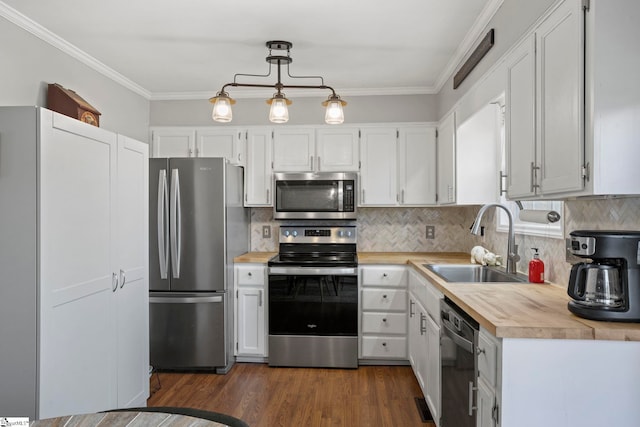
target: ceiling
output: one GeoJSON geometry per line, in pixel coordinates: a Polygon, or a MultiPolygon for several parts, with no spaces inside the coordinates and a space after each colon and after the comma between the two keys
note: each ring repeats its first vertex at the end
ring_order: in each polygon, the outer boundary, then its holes
{"type": "MultiPolygon", "coordinates": [[[[212,0],[161,1],[123,0],[96,1],[76,0],[0,0],[0,14],[149,99],[202,99],[214,95],[224,84],[232,81],[235,73],[264,74],[268,72],[266,40],[286,40],[292,42],[290,71],[292,75],[319,75],[341,95],[436,93],[459,66],[460,62],[483,36],[484,28],[503,0],[402,0],[394,2],[378,0],[325,0],[321,1],[253,0],[218,1],[212,0]]],[[[258,96],[258,91],[235,88],[232,97],[258,96]]],[[[275,76],[259,81],[268,84],[275,83],[275,76]]],[[[239,82],[256,83],[256,78],[246,78],[239,82]]],[[[309,80],[299,84],[318,84],[320,80],[309,80]]]]}

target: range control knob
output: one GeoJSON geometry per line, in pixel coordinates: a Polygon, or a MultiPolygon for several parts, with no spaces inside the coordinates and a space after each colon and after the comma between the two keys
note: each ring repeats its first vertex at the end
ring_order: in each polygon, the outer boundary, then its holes
{"type": "Polygon", "coordinates": [[[351,231],[347,231],[347,237],[351,237],[352,236],[352,232],[351,231]]]}
{"type": "Polygon", "coordinates": [[[286,236],[284,237],[289,237],[290,233],[288,230],[285,230],[283,234],[286,236]]]}
{"type": "Polygon", "coordinates": [[[344,235],[344,233],[341,229],[339,232],[338,230],[338,235],[339,237],[343,237],[344,235]]]}
{"type": "Polygon", "coordinates": [[[292,233],[293,237],[297,237],[298,233],[298,232],[294,230],[292,233]]]}

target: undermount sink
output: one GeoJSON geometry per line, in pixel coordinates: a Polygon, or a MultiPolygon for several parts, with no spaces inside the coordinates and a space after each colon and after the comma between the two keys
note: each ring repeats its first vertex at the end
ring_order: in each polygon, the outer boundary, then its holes
{"type": "Polygon", "coordinates": [[[424,267],[435,273],[443,279],[448,282],[475,283],[517,282],[528,282],[528,278],[521,274],[508,274],[504,269],[497,267],[493,267],[471,264],[423,264],[424,267]]]}

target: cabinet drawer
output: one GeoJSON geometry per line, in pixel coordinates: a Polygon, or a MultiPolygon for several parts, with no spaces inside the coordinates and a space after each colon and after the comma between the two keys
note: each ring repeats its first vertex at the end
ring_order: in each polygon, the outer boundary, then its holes
{"type": "Polygon", "coordinates": [[[374,313],[364,312],[362,319],[362,332],[365,333],[392,334],[406,334],[407,330],[407,322],[405,313],[374,313]]]}
{"type": "Polygon", "coordinates": [[[395,337],[373,336],[364,336],[362,339],[362,358],[407,359],[407,344],[406,337],[395,337]]]}
{"type": "Polygon", "coordinates": [[[259,266],[251,267],[244,266],[236,268],[236,284],[241,285],[263,286],[265,283],[265,269],[263,266],[259,266]]]}
{"type": "Polygon", "coordinates": [[[364,267],[361,269],[362,275],[362,286],[374,286],[397,287],[406,287],[407,283],[407,269],[403,267],[372,266],[374,267],[364,267]]]}
{"type": "Polygon", "coordinates": [[[480,377],[484,378],[486,382],[494,388],[496,383],[497,363],[497,344],[489,337],[485,333],[480,333],[478,341],[478,370],[480,377]]]}
{"type": "Polygon", "coordinates": [[[384,311],[388,310],[401,311],[406,311],[407,299],[407,295],[405,290],[387,289],[363,289],[361,304],[362,310],[371,310],[384,311]]]}

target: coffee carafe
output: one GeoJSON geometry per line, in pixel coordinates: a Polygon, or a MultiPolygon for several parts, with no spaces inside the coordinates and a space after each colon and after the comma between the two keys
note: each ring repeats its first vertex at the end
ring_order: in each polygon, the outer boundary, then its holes
{"type": "Polygon", "coordinates": [[[580,317],[597,320],[640,322],[640,231],[572,231],[567,250],[573,255],[584,258],[589,258],[592,262],[581,262],[572,266],[567,293],[574,299],[568,303],[569,310],[580,317]]]}

